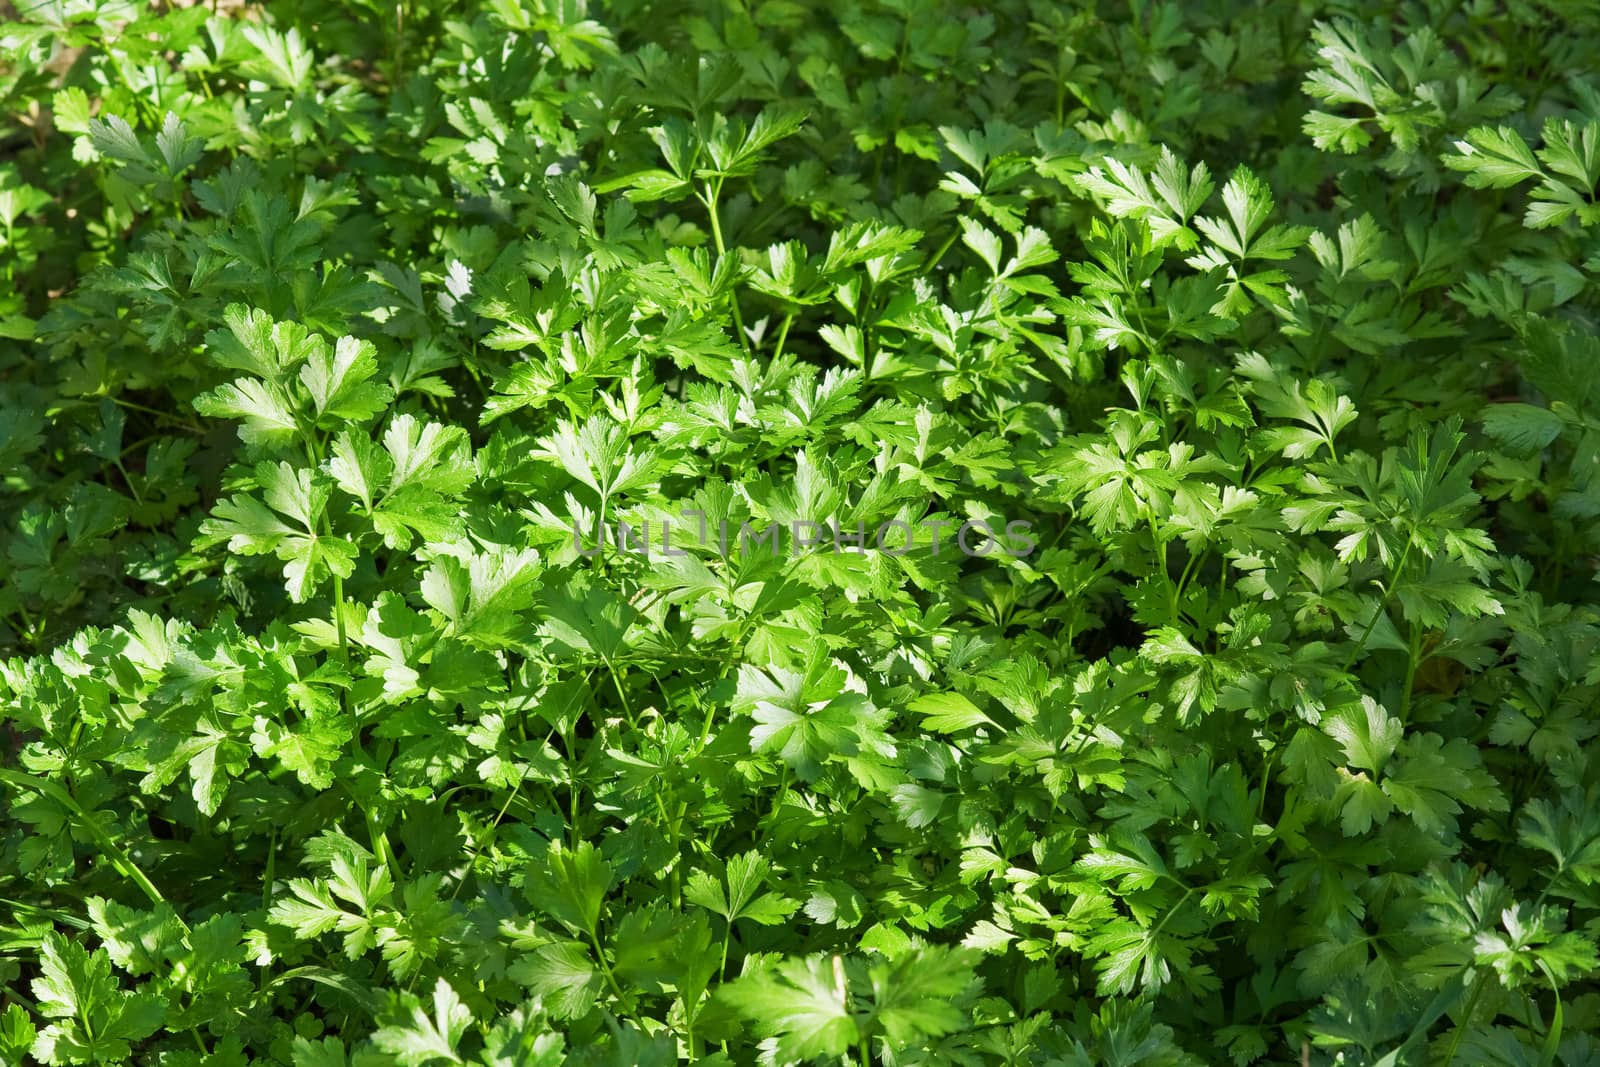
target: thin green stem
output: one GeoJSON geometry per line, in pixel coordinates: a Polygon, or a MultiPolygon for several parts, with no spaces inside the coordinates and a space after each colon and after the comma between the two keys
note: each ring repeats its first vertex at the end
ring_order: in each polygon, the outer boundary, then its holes
{"type": "Polygon", "coordinates": [[[1410,628],[1408,644],[1408,663],[1400,705],[1399,716],[1402,722],[1407,721],[1414,688],[1415,676],[1420,666],[1419,657],[1421,653],[1421,633],[1419,628],[1414,625],[1410,628]]]}
{"type": "MultiPolygon", "coordinates": [[[[707,180],[705,191],[701,199],[707,210],[712,230],[713,239],[719,262],[727,255],[727,248],[721,228],[719,202],[722,181],[719,177],[715,183],[707,180]]],[[[749,350],[749,339],[745,331],[735,285],[729,292],[729,303],[741,348],[749,350]]]]}
{"type": "Polygon", "coordinates": [[[961,231],[959,225],[947,238],[934,255],[923,267],[923,273],[931,273],[948,252],[960,235],[961,231]]]}
{"type": "Polygon", "coordinates": [[[624,689],[616,667],[610,662],[609,657],[601,657],[607,668],[616,691],[623,711],[631,728],[637,729],[637,722],[629,700],[624,689]]]}
{"type": "Polygon", "coordinates": [[[120,457],[113,460],[113,464],[120,473],[132,494],[137,506],[142,507],[144,503],[141,492],[129,474],[120,457]]]}
{"type": "MultiPolygon", "coordinates": [[[[619,1002],[626,998],[618,982],[610,965],[606,959],[598,934],[592,930],[587,930],[588,939],[595,952],[598,963],[606,982],[619,1002]]],[[[624,1014],[632,1017],[630,1012],[624,1014]]]]}
{"type": "Polygon", "coordinates": [[[275,876],[275,871],[278,827],[276,823],[271,826],[266,863],[265,877],[263,881],[262,904],[263,911],[268,910],[271,903],[271,889],[275,876]]]}
{"type": "Polygon", "coordinates": [[[568,772],[570,827],[573,846],[577,844],[579,829],[580,795],[577,771],[577,754],[573,726],[561,732],[568,764],[568,772]]]}
{"type": "Polygon", "coordinates": [[[791,311],[785,315],[781,325],[773,356],[774,362],[782,355],[789,330],[795,317],[795,313],[791,311]]]}
{"type": "Polygon", "coordinates": [[[38,1007],[36,1003],[15,990],[10,984],[0,983],[0,993],[4,994],[3,1000],[8,1003],[16,1003],[31,1012],[38,1013],[38,1007]]]}
{"type": "Polygon", "coordinates": [[[1171,917],[1177,913],[1195,891],[1193,887],[1186,887],[1183,894],[1176,903],[1162,918],[1152,930],[1148,940],[1152,942],[1164,927],[1171,917]]]}
{"type": "MultiPolygon", "coordinates": [[[[20,771],[0,770],[0,781],[8,782],[17,788],[34,791],[48,798],[68,810],[89,833],[123,875],[136,885],[153,904],[171,907],[159,890],[118,844],[90,815],[61,784],[20,771]]],[[[189,928],[173,908],[176,923],[188,934],[189,928]]]]}
{"type": "Polygon", "coordinates": [[[394,42],[392,51],[393,63],[394,91],[398,92],[401,88],[405,74],[405,50],[404,31],[405,9],[403,3],[397,3],[395,10],[396,14],[394,42]]]}
{"type": "Polygon", "coordinates": [[[198,424],[184,419],[167,412],[152,408],[118,397],[106,394],[117,406],[173,422],[195,433],[204,433],[205,429],[198,424]]]}
{"type": "Polygon", "coordinates": [[[334,603],[333,619],[338,637],[341,659],[347,661],[349,657],[347,634],[342,610],[344,605],[343,586],[343,578],[336,571],[333,575],[334,603]]]}
{"type": "Polygon", "coordinates": [[[655,792],[654,797],[665,828],[668,832],[673,856],[672,867],[669,876],[669,891],[674,909],[682,907],[682,861],[681,834],[682,818],[686,809],[674,806],[677,813],[674,817],[669,818],[660,792],[655,792]]]}
{"type": "Polygon", "coordinates": [[[1176,618],[1178,614],[1179,586],[1172,581],[1168,566],[1167,542],[1161,536],[1154,511],[1147,509],[1146,514],[1147,523],[1157,557],[1158,567],[1162,580],[1168,588],[1171,617],[1176,618]]]}
{"type": "Polygon", "coordinates": [[[1484,989],[1488,975],[1488,971],[1481,971],[1474,982],[1461,1023],[1456,1028],[1449,1047],[1442,1063],[1442,1067],[1450,1067],[1462,1038],[1470,1025],[1473,1012],[1484,989]]]}
{"type": "Polygon", "coordinates": [[[1270,774],[1276,759],[1277,749],[1275,748],[1269,752],[1266,760],[1263,765],[1258,803],[1257,820],[1263,820],[1267,794],[1270,783],[1270,774]]]}
{"type": "Polygon", "coordinates": [[[19,914],[35,916],[79,930],[86,930],[90,928],[90,924],[84,920],[67,912],[55,909],[46,908],[7,898],[0,898],[0,905],[10,909],[19,914]]]}
{"type": "Polygon", "coordinates": [[[1374,630],[1379,620],[1385,612],[1400,581],[1412,547],[1415,541],[1415,529],[1409,535],[1391,579],[1386,585],[1384,594],[1362,634],[1348,656],[1342,670],[1347,671],[1352,667],[1357,656],[1374,630]]]}
{"type": "Polygon", "coordinates": [[[16,608],[23,622],[26,638],[30,646],[36,646],[40,633],[31,614],[26,607],[20,595],[16,601],[16,608]]]}
{"type": "Polygon", "coordinates": [[[376,815],[368,810],[365,815],[369,836],[373,846],[373,852],[389,869],[397,882],[402,875],[396,854],[393,851],[383,827],[378,822],[376,815]]]}
{"type": "Polygon", "coordinates": [[[491,822],[477,837],[473,845],[466,870],[458,881],[447,899],[452,901],[456,899],[472,872],[472,868],[481,852],[483,847],[505,816],[526,780],[527,770],[525,769],[523,774],[511,791],[491,822]]]}
{"type": "MultiPolygon", "coordinates": [[[[266,867],[262,885],[262,911],[267,912],[271,908],[272,888],[275,879],[276,857],[278,834],[278,827],[275,822],[271,827],[266,860],[266,867]]],[[[267,992],[271,968],[270,964],[260,967],[258,989],[263,994],[267,992]]]]}
{"type": "Polygon", "coordinates": [[[1191,552],[1179,579],[1174,596],[1175,604],[1181,603],[1183,593],[1192,575],[1194,569],[1200,560],[1204,557],[1205,553],[1201,552],[1191,552]]]}
{"type": "MultiPolygon", "coordinates": [[[[740,627],[722,660],[717,679],[718,683],[726,679],[743,649],[743,642],[753,619],[748,616],[740,627]]],[[[703,750],[709,739],[714,721],[716,706],[715,702],[707,701],[706,712],[697,750],[703,750]]]]}

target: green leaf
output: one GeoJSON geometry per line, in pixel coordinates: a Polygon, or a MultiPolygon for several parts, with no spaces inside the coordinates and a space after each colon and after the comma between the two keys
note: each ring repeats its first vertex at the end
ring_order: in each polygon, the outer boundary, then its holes
{"type": "Polygon", "coordinates": [[[380,413],[394,397],[387,387],[369,381],[378,370],[375,350],[371,344],[351,337],[338,339],[331,351],[322,344],[311,349],[306,363],[300,369],[299,378],[310,395],[317,423],[332,427],[347,421],[365,421],[380,413]]]}
{"type": "Polygon", "coordinates": [[[293,1067],[348,1067],[349,1063],[343,1042],[339,1038],[329,1037],[315,1043],[302,1036],[296,1036],[292,1046],[293,1067]]]}
{"type": "Polygon", "coordinates": [[[1103,201],[1107,212],[1117,218],[1129,217],[1148,220],[1155,245],[1172,243],[1181,249],[1192,248],[1196,241],[1186,223],[1202,207],[1215,187],[1204,162],[1187,170],[1170,149],[1163,145],[1157,165],[1150,173],[1111,158],[1076,178],[1074,183],[1085,192],[1103,201]]]}
{"type": "Polygon", "coordinates": [[[1527,143],[1514,131],[1505,127],[1478,127],[1469,131],[1464,139],[1454,143],[1456,154],[1444,156],[1445,165],[1464,174],[1467,184],[1475,188],[1508,188],[1527,180],[1542,177],[1542,171],[1527,143]]]}
{"type": "Polygon", "coordinates": [[[389,1015],[392,1021],[376,1030],[372,1036],[373,1044],[405,1067],[418,1067],[439,1062],[456,1063],[465,1062],[455,1049],[472,1021],[472,1014],[443,977],[436,981],[430,1010],[413,994],[402,994],[396,1010],[389,1015]]]}
{"type": "Polygon", "coordinates": [[[718,995],[763,1034],[777,1038],[777,1053],[788,1060],[845,1055],[857,1041],[859,1031],[848,1005],[844,961],[839,957],[816,956],[779,962],[768,968],[745,975],[724,987],[718,995]]]}
{"type": "Polygon", "coordinates": [[[1324,718],[1323,727],[1340,745],[1350,766],[1380,774],[1396,750],[1404,731],[1403,725],[1398,719],[1391,716],[1371,698],[1363,697],[1358,705],[1348,706],[1324,718]]]}
{"type": "Polygon", "coordinates": [[[242,424],[239,431],[240,438],[248,444],[267,446],[281,445],[293,440],[300,430],[293,403],[283,388],[272,383],[245,379],[239,379],[196,397],[194,403],[195,410],[202,415],[213,418],[239,420],[242,424]]]}
{"type": "Polygon", "coordinates": [[[1549,446],[1562,432],[1565,422],[1560,416],[1548,409],[1521,403],[1494,404],[1484,410],[1483,423],[1484,431],[1514,452],[1524,454],[1536,452],[1549,446]]]}
{"type": "Polygon", "coordinates": [[[909,705],[909,710],[921,717],[922,725],[927,729],[942,733],[955,733],[982,725],[997,725],[968,698],[958,693],[939,693],[920,696],[909,705]]]}
{"type": "Polygon", "coordinates": [[[601,908],[613,877],[613,870],[592,843],[585,841],[570,849],[558,842],[553,842],[543,858],[530,864],[525,878],[524,891],[537,907],[576,934],[594,936],[598,929],[601,908]]]}
{"type": "Polygon", "coordinates": [[[722,917],[730,923],[742,918],[767,926],[778,926],[799,908],[799,903],[775,893],[761,893],[771,871],[768,861],[758,853],[748,852],[729,858],[724,875],[725,886],[707,872],[697,871],[685,883],[684,898],[722,917]]]}
{"type": "Polygon", "coordinates": [[[971,1024],[963,1002],[978,982],[971,955],[960,949],[931,945],[914,948],[888,964],[874,964],[869,971],[872,990],[872,1005],[867,1024],[881,1031],[892,1048],[902,1049],[964,1029],[971,1024]]]}
{"type": "Polygon", "coordinates": [[[151,993],[134,993],[119,989],[112,978],[110,960],[104,949],[90,953],[78,944],[53,932],[46,934],[40,945],[40,976],[32,981],[32,990],[39,1014],[53,1021],[37,1034],[32,1054],[50,1065],[121,1061],[130,1056],[132,1045],[158,1031],[167,1013],[163,998],[151,993]]]}
{"type": "Polygon", "coordinates": [[[593,1007],[602,987],[601,975],[595,966],[590,948],[579,942],[556,942],[535,947],[513,963],[508,972],[512,978],[525,986],[543,1001],[548,1010],[557,1018],[570,1019],[581,1017],[593,1007]]]}
{"type": "Polygon", "coordinates": [[[221,367],[245,371],[261,379],[282,383],[287,372],[306,360],[323,342],[298,322],[276,322],[267,312],[240,304],[229,304],[223,315],[227,330],[214,330],[206,334],[206,355],[221,367]]]}

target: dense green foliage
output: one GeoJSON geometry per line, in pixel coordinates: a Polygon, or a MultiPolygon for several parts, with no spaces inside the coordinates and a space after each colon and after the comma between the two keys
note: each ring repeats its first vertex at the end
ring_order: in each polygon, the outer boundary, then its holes
{"type": "Polygon", "coordinates": [[[113,0],[17,0],[0,32],[0,992],[0,1063],[199,1065],[1133,1064],[1591,1064],[1600,1060],[1600,597],[1600,74],[1600,11],[1570,0],[1391,3],[1212,0],[1103,6],[1047,0],[508,1],[275,0],[262,8],[113,0]],[[1027,523],[1031,546],[969,554],[953,536],[963,522],[1027,523]],[[845,528],[809,548],[754,536],[807,521],[845,528]],[[648,530],[648,553],[593,541],[616,520],[648,530]]]}

